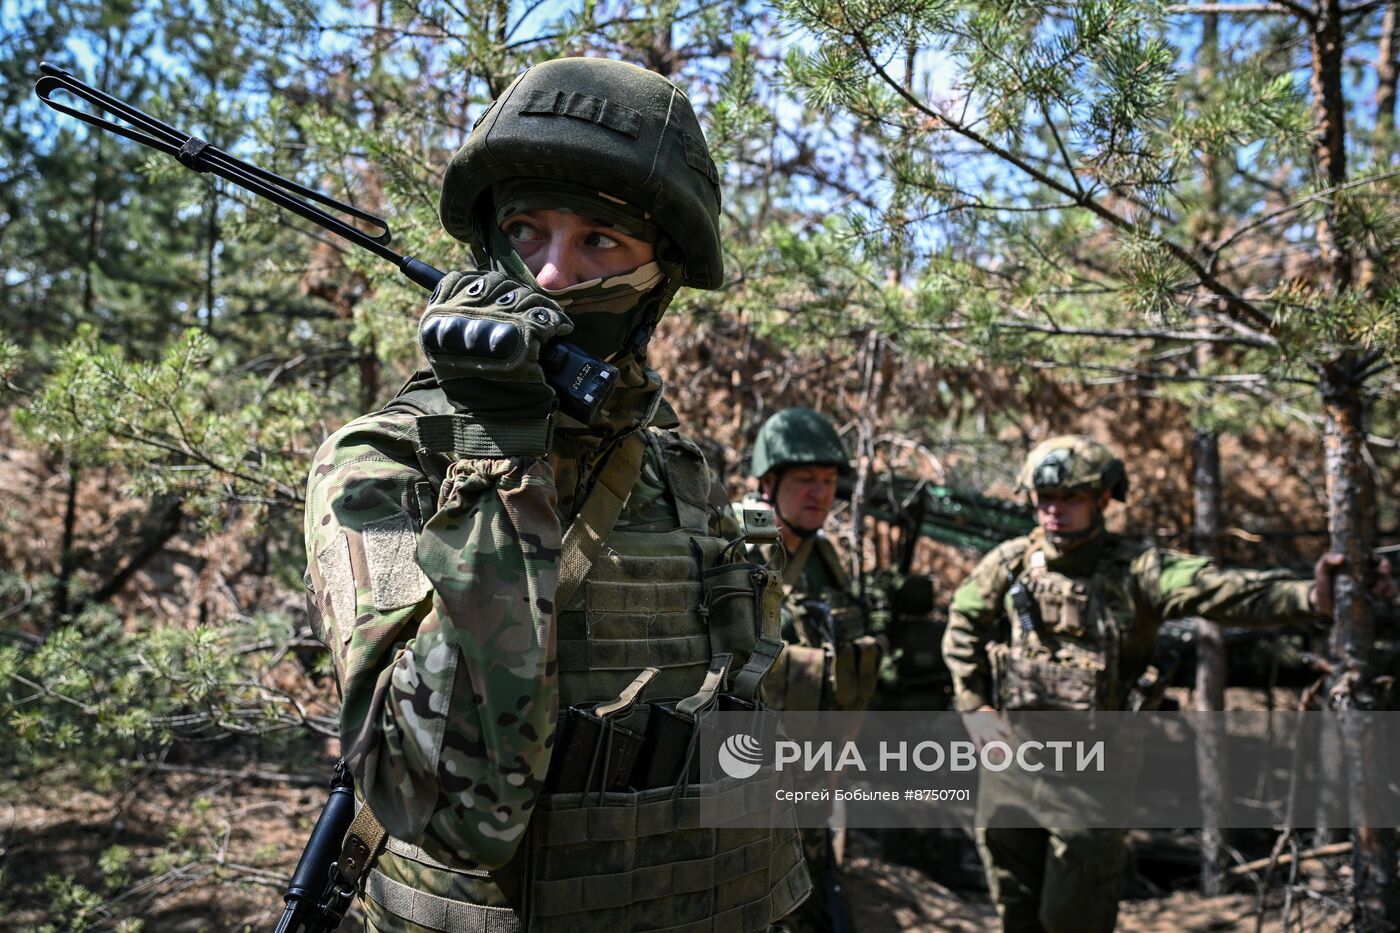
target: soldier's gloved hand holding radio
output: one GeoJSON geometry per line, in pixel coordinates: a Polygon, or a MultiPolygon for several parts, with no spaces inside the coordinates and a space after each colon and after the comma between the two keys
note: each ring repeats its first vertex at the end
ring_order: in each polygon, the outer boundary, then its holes
{"type": "MultiPolygon", "coordinates": [[[[420,325],[419,341],[433,371],[449,399],[471,420],[468,428],[495,442],[500,455],[544,455],[549,447],[549,420],[556,404],[555,391],[546,383],[540,359],[543,346],[552,338],[572,332],[573,324],[552,299],[499,273],[453,272],[444,277],[430,301],[420,325]]],[[[483,447],[483,456],[493,452],[483,447]]]]}

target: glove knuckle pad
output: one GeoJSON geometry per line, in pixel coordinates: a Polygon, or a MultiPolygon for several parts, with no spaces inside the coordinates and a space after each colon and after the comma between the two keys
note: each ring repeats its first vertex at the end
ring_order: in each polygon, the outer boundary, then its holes
{"type": "Polygon", "coordinates": [[[486,379],[520,386],[544,381],[539,362],[549,340],[572,330],[572,322],[550,297],[495,271],[479,273],[452,273],[445,277],[427,308],[419,327],[420,345],[439,381],[486,379]]]}

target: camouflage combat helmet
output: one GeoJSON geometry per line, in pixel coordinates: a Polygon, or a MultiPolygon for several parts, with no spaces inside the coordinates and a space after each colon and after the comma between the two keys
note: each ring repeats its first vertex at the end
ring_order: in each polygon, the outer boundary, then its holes
{"type": "Polygon", "coordinates": [[[604,59],[566,58],[539,63],[517,78],[479,120],[446,169],[440,205],[441,222],[449,234],[469,244],[483,267],[488,253],[482,197],[505,179],[525,176],[596,185],[599,191],[623,198],[650,213],[679,256],[682,284],[703,289],[717,288],[724,278],[718,227],[720,204],[719,177],[689,99],[666,78],[628,63],[604,59]]]}
{"type": "Polygon", "coordinates": [[[1061,435],[1050,438],[1036,446],[1027,457],[1019,477],[1019,485],[1027,490],[1110,491],[1113,498],[1124,502],[1129,485],[1124,463],[1106,446],[1083,436],[1061,435]]]}
{"type": "Polygon", "coordinates": [[[850,458],[831,421],[815,410],[808,408],[791,408],[771,416],[761,427],[755,442],[750,467],[751,476],[761,477],[772,471],[803,465],[835,466],[842,474],[850,471],[850,458]]]}

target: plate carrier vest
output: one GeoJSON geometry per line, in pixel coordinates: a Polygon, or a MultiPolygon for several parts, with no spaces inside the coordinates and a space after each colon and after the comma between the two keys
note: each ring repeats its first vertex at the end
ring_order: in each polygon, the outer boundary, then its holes
{"type": "MultiPolygon", "coordinates": [[[[509,865],[492,872],[439,862],[408,842],[389,837],[365,880],[366,909],[375,930],[448,930],[464,933],[663,931],[670,933],[733,933],[764,930],[798,904],[811,889],[790,804],[774,804],[775,779],[698,783],[693,738],[685,755],[664,762],[651,741],[661,718],[695,717],[710,709],[751,709],[761,705],[760,684],[781,651],[778,616],[782,593],[778,574],[747,559],[743,548],[710,533],[707,472],[699,448],[676,432],[648,428],[644,464],[658,471],[675,503],[674,529],[629,524],[625,508],[576,594],[557,614],[557,647],[561,715],[548,780],[519,849],[509,865]],[[736,825],[715,827],[715,814],[734,815],[736,825]],[[666,782],[655,787],[659,762],[666,782]]],[[[418,449],[420,467],[431,481],[420,485],[409,511],[426,521],[446,470],[448,457],[418,449]]],[[[425,416],[455,413],[440,388],[406,391],[386,407],[425,416]]]]}
{"type": "MultiPolygon", "coordinates": [[[[1114,581],[1128,578],[1127,568],[1110,547],[1089,576],[1071,576],[1048,569],[1043,553],[1032,545],[1006,568],[1014,583],[1028,590],[1034,608],[1035,628],[1028,634],[1021,623],[1010,591],[1004,598],[1004,613],[1010,621],[1010,640],[989,643],[988,650],[998,708],[1005,711],[1081,711],[1126,709],[1127,695],[1124,683],[1125,661],[1122,657],[1123,627],[1109,605],[1117,600],[1114,581]]],[[[1141,667],[1144,659],[1128,659],[1127,667],[1141,667]]]]}

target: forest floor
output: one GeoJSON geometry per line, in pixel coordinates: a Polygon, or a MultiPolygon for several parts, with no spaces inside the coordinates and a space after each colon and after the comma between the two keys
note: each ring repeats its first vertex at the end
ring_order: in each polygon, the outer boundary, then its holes
{"type": "MultiPolygon", "coordinates": [[[[985,890],[946,887],[923,869],[881,857],[882,847],[876,839],[856,832],[848,860],[848,894],[860,933],[962,933],[998,929],[996,912],[985,890]]],[[[1130,896],[1121,903],[1117,929],[1121,933],[1206,933],[1210,931],[1254,931],[1260,906],[1256,894],[1240,891],[1216,897],[1203,897],[1195,890],[1145,893],[1141,877],[1135,877],[1130,896]]],[[[1306,865],[1300,870],[1290,908],[1288,925],[1283,924],[1284,890],[1276,883],[1264,905],[1263,931],[1339,931],[1351,928],[1348,916],[1338,901],[1340,886],[1324,869],[1306,865]]],[[[1160,842],[1144,832],[1131,838],[1135,856],[1150,850],[1160,842]]],[[[970,840],[961,848],[970,858],[976,859],[970,840]]]]}
{"type": "MultiPolygon", "coordinates": [[[[33,930],[53,923],[56,930],[119,929],[122,918],[142,917],[142,930],[177,933],[272,929],[280,913],[282,891],[326,795],[324,786],[308,777],[300,785],[271,779],[265,764],[239,767],[238,752],[227,751],[204,762],[179,764],[180,770],[147,770],[104,793],[76,792],[57,775],[37,775],[0,782],[0,930],[33,930]]],[[[959,831],[852,831],[847,850],[849,898],[861,933],[995,930],[996,914],[982,886],[974,848],[959,831]]],[[[1204,898],[1191,889],[1166,890],[1173,869],[1187,885],[1193,850],[1176,834],[1134,832],[1131,836],[1135,869],[1120,915],[1119,930],[1143,932],[1255,930],[1259,903],[1250,884],[1222,897],[1204,898]]],[[[1263,930],[1333,931],[1349,928],[1341,905],[1346,887],[1345,859],[1304,863],[1294,883],[1289,925],[1282,923],[1284,889],[1277,881],[1266,903],[1263,930]]]]}

